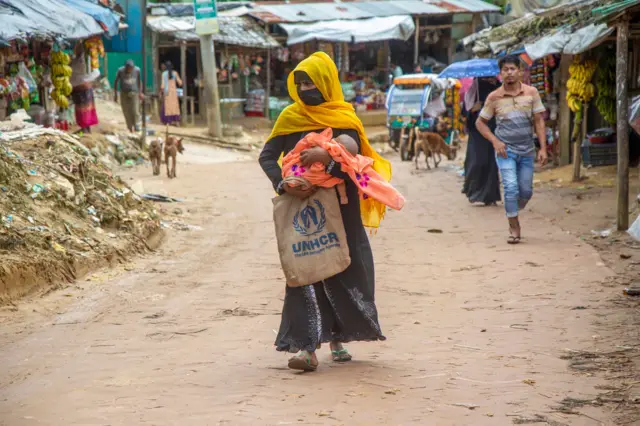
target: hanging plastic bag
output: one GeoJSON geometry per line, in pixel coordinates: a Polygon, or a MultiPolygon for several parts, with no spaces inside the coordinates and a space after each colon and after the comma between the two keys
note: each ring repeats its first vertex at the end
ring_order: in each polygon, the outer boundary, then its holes
{"type": "Polygon", "coordinates": [[[631,99],[629,113],[629,123],[633,130],[640,136],[640,95],[631,99]]]}
{"type": "Polygon", "coordinates": [[[37,84],[31,73],[26,66],[24,62],[20,62],[19,65],[18,76],[24,79],[26,82],[30,93],[37,92],[38,88],[37,84]]]}

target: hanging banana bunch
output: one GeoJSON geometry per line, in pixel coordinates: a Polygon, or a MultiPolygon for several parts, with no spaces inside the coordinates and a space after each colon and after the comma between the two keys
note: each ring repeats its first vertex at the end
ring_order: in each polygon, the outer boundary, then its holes
{"type": "Polygon", "coordinates": [[[595,104],[603,118],[612,125],[615,125],[617,116],[616,107],[616,61],[614,52],[609,52],[602,57],[596,77],[596,85],[598,93],[595,104]]]}
{"type": "Polygon", "coordinates": [[[89,53],[91,60],[91,69],[98,69],[100,65],[99,62],[99,58],[105,56],[104,48],[102,40],[100,37],[95,37],[85,41],[85,48],[89,53]]]}
{"type": "Polygon", "coordinates": [[[73,89],[69,79],[72,74],[72,69],[68,64],[70,63],[70,59],[68,55],[61,51],[51,51],[52,75],[52,80],[54,89],[51,93],[51,97],[58,106],[63,109],[68,108],[69,103],[68,96],[71,95],[73,89]]]}
{"type": "MultiPolygon", "coordinates": [[[[580,56],[576,56],[572,64],[569,69],[570,78],[567,83],[567,93],[566,98],[569,108],[576,114],[581,113],[583,104],[588,102],[595,96],[595,87],[591,82],[594,74],[597,68],[597,63],[592,60],[588,60],[581,64],[580,56]]],[[[581,120],[582,115],[578,116],[581,120]]],[[[577,115],[576,121],[579,119],[577,115]]]]}

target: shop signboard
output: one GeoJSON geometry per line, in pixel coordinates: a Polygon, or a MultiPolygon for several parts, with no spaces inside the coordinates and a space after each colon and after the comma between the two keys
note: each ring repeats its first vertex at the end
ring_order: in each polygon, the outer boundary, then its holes
{"type": "Polygon", "coordinates": [[[217,12],[216,0],[194,0],[195,26],[195,32],[199,35],[211,35],[219,32],[217,12]]]}

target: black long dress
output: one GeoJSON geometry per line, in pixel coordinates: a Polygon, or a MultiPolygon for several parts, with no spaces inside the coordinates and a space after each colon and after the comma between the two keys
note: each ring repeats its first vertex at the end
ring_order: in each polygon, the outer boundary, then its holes
{"type": "MultiPolygon", "coordinates": [[[[340,206],[350,252],[351,265],[343,272],[314,285],[299,287],[286,287],[286,291],[279,332],[275,342],[277,351],[297,352],[301,350],[312,352],[322,343],[333,341],[344,342],[385,340],[380,327],[374,299],[375,281],[373,257],[367,234],[363,225],[360,213],[360,205],[357,187],[341,169],[339,163],[327,167],[328,173],[345,180],[348,203],[340,206]]],[[[282,153],[287,154],[309,131],[275,137],[266,143],[259,159],[260,164],[278,192],[283,192],[279,186],[282,180],[281,169],[277,162],[282,153]]],[[[334,137],[344,134],[351,136],[360,145],[358,133],[354,130],[334,129],[334,137]]]]}
{"type": "MultiPolygon", "coordinates": [[[[475,125],[479,112],[467,112],[467,119],[469,136],[464,166],[465,178],[462,192],[466,195],[470,202],[479,202],[487,204],[491,204],[501,200],[499,179],[497,163],[495,157],[495,151],[491,143],[479,133],[475,125]]],[[[495,129],[495,118],[488,123],[492,133],[495,129]]]]}

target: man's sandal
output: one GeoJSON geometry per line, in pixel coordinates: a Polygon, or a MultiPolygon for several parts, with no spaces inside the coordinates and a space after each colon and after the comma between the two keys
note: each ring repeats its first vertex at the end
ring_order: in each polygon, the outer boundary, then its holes
{"type": "Polygon", "coordinates": [[[311,355],[307,352],[301,352],[301,353],[289,359],[288,366],[290,369],[308,372],[316,371],[318,365],[316,361],[315,365],[312,361],[311,355]]]}
{"type": "Polygon", "coordinates": [[[511,237],[510,235],[507,242],[512,245],[519,244],[521,240],[521,237],[519,237],[511,235],[511,237]]]}
{"type": "Polygon", "coordinates": [[[331,351],[332,355],[332,358],[334,362],[347,362],[352,360],[352,357],[346,349],[340,349],[342,350],[331,351]]]}

